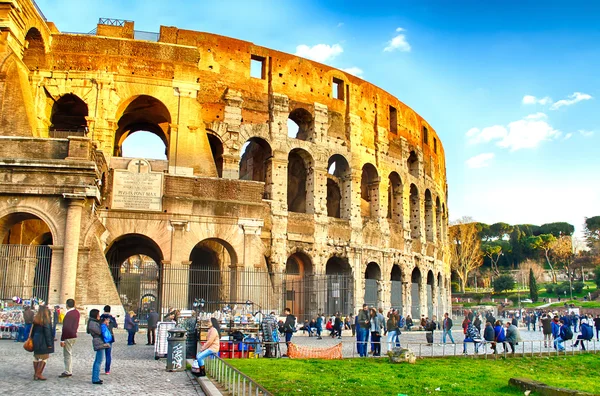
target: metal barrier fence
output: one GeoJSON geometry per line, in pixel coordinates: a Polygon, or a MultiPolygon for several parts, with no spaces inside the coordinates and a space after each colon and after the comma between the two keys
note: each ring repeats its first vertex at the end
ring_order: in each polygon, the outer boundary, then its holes
{"type": "Polygon", "coordinates": [[[15,296],[25,299],[37,298],[44,301],[48,299],[50,275],[52,252],[50,246],[46,245],[14,245],[4,244],[0,246],[0,299],[10,299],[15,296]]]}
{"type": "Polygon", "coordinates": [[[208,375],[219,383],[232,395],[271,395],[271,393],[253,380],[223,360],[218,357],[213,357],[205,360],[205,367],[208,375]]]}

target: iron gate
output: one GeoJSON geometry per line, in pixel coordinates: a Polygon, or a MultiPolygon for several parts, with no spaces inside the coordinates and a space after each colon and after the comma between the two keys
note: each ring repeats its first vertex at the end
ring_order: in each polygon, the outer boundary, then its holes
{"type": "Polygon", "coordinates": [[[10,299],[15,296],[25,299],[29,299],[36,298],[44,301],[48,301],[52,252],[50,246],[46,245],[14,245],[2,244],[0,247],[0,299],[10,299]]]}
{"type": "Polygon", "coordinates": [[[401,313],[402,311],[403,313],[402,291],[402,282],[400,281],[391,281],[391,307],[394,308],[399,309],[401,313]]]}
{"type": "Polygon", "coordinates": [[[379,300],[378,295],[378,281],[375,279],[365,279],[365,285],[364,304],[377,308],[379,300]]]}

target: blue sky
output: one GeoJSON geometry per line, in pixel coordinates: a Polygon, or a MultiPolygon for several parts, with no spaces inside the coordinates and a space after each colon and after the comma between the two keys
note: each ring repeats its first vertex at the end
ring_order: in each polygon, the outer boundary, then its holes
{"type": "Polygon", "coordinates": [[[468,215],[482,222],[534,223],[569,221],[580,231],[585,216],[600,215],[600,150],[600,1],[396,1],[392,2],[316,1],[123,1],[37,0],[46,17],[62,31],[88,32],[94,28],[99,17],[135,20],[135,30],[158,32],[160,24],[240,38],[267,47],[312,58],[342,69],[348,69],[391,93],[421,114],[438,132],[446,150],[450,219],[468,215]]]}

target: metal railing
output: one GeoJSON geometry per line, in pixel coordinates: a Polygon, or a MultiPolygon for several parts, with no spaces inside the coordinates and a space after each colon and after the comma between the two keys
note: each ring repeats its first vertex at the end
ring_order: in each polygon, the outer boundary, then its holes
{"type": "Polygon", "coordinates": [[[104,25],[122,27],[128,22],[132,22],[134,21],[109,18],[99,18],[99,20],[98,24],[100,25],[104,25]]]}
{"type": "Polygon", "coordinates": [[[232,395],[272,395],[272,394],[256,382],[228,363],[218,357],[214,356],[205,361],[205,367],[208,375],[217,382],[228,392],[232,395]]]}
{"type": "Polygon", "coordinates": [[[70,136],[85,137],[87,134],[87,128],[83,129],[51,129],[49,130],[49,134],[51,138],[67,138],[70,136]]]}

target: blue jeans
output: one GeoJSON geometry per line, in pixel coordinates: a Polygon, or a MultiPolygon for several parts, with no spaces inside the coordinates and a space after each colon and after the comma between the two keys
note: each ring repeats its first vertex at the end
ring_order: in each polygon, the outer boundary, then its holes
{"type": "Polygon", "coordinates": [[[554,348],[557,349],[559,350],[557,351],[564,351],[565,349],[562,344],[563,344],[564,340],[560,337],[557,337],[554,341],[554,348]]]}
{"type": "Polygon", "coordinates": [[[112,357],[111,359],[112,347],[112,343],[108,345],[110,345],[110,348],[104,349],[104,352],[106,357],[105,372],[110,372],[112,357]]]}
{"type": "Polygon", "coordinates": [[[443,337],[442,342],[445,343],[446,343],[446,336],[448,336],[454,345],[455,342],[452,335],[451,330],[452,329],[445,330],[444,328],[443,333],[443,337]]]}
{"type": "Polygon", "coordinates": [[[317,325],[316,330],[317,337],[321,337],[321,334],[322,330],[320,326],[318,326],[317,325]]]}
{"type": "Polygon", "coordinates": [[[286,332],[285,334],[285,338],[286,344],[291,342],[291,341],[293,334],[292,332],[286,332]]]}
{"type": "Polygon", "coordinates": [[[133,330],[127,330],[128,332],[128,345],[133,345],[135,342],[134,338],[136,333],[135,330],[131,329],[133,330]]]}
{"type": "Polygon", "coordinates": [[[100,381],[100,370],[103,358],[104,351],[99,349],[96,353],[95,359],[93,364],[92,375],[92,382],[96,382],[100,381]]]}
{"type": "Polygon", "coordinates": [[[196,359],[200,367],[204,366],[204,359],[210,356],[212,356],[216,354],[211,350],[206,350],[201,352],[200,352],[196,355],[196,359]]]}
{"type": "Polygon", "coordinates": [[[367,355],[367,345],[369,338],[369,329],[366,329],[359,326],[359,327],[356,328],[357,342],[357,351],[361,357],[366,357],[367,355]]]}
{"type": "Polygon", "coordinates": [[[479,343],[468,337],[467,336],[464,340],[463,347],[463,353],[467,354],[467,344],[468,342],[472,342],[474,345],[475,353],[479,353],[478,352],[479,343]]]}
{"type": "Polygon", "coordinates": [[[393,331],[388,331],[387,335],[388,349],[389,350],[391,350],[394,346],[398,346],[399,348],[399,338],[396,330],[391,330],[393,331]]]}

